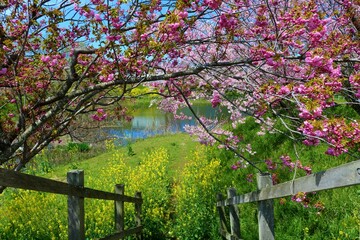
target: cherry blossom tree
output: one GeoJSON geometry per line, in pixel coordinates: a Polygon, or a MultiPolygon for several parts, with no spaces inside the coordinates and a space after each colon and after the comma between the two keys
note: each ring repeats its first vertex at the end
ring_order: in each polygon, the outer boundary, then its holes
{"type": "MultiPolygon", "coordinates": [[[[248,117],[253,117],[261,126],[261,134],[267,132],[279,132],[295,140],[300,140],[307,145],[328,144],[327,154],[336,156],[350,151],[358,152],[360,140],[360,127],[357,119],[348,115],[337,115],[334,110],[340,105],[346,105],[356,113],[360,113],[359,33],[360,27],[359,2],[343,0],[230,0],[226,1],[214,0],[128,0],[93,0],[89,1],[67,0],[35,0],[31,1],[3,0],[0,4],[0,119],[0,165],[6,165],[17,156],[21,160],[12,168],[19,170],[40,151],[51,142],[66,134],[81,114],[90,114],[93,121],[102,121],[109,116],[106,106],[116,105],[114,114],[121,116],[127,115],[122,104],[134,88],[146,84],[156,93],[163,97],[158,106],[176,115],[178,108],[185,106],[191,107],[191,99],[207,98],[213,107],[221,105],[228,109],[231,127],[218,120],[211,120],[194,115],[199,122],[199,127],[187,127],[187,131],[198,136],[201,142],[208,144],[218,143],[257,168],[255,164],[241,154],[240,138],[232,131],[248,117]],[[283,128],[276,128],[274,124],[280,122],[283,128]]],[[[247,145],[244,150],[251,152],[251,146],[247,145]]]]}
{"type": "MultiPolygon", "coordinates": [[[[244,158],[240,151],[252,152],[251,146],[243,146],[239,149],[240,140],[239,136],[234,135],[232,130],[244,122],[247,117],[252,116],[261,126],[260,134],[267,132],[277,132],[306,145],[318,145],[321,141],[329,146],[325,154],[336,156],[350,151],[353,156],[358,156],[359,142],[358,118],[359,110],[359,86],[357,82],[359,65],[359,3],[343,1],[240,1],[220,3],[211,21],[198,21],[188,35],[187,48],[182,48],[179,54],[184,56],[180,61],[176,59],[174,63],[184,68],[194,66],[205,67],[201,72],[171,83],[172,92],[180,92],[179,106],[184,101],[191,106],[187,99],[195,92],[197,97],[207,98],[213,106],[223,105],[229,110],[232,127],[224,130],[220,122],[197,118],[202,126],[188,127],[187,131],[198,136],[201,142],[208,144],[219,142],[221,146],[233,151],[247,162],[256,167],[251,160],[244,158]],[[337,114],[336,108],[346,106],[348,113],[337,114]],[[281,123],[281,128],[275,127],[275,123],[281,123]]],[[[174,102],[166,99],[170,106],[174,106],[174,102]]],[[[169,80],[164,85],[169,89],[169,80]]],[[[239,168],[236,163],[233,168],[239,168]]]]}

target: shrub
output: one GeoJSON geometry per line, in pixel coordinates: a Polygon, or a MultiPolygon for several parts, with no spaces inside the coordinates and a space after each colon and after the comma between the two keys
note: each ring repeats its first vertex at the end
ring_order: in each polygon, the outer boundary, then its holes
{"type": "Polygon", "coordinates": [[[77,151],[82,152],[86,152],[90,150],[90,145],[87,143],[81,143],[69,142],[67,145],[67,150],[70,151],[76,150],[77,151]]]}
{"type": "Polygon", "coordinates": [[[49,161],[48,155],[45,150],[42,150],[34,159],[31,163],[26,166],[26,169],[27,173],[31,174],[35,174],[42,173],[40,174],[52,172],[54,165],[50,160],[49,161]]]}

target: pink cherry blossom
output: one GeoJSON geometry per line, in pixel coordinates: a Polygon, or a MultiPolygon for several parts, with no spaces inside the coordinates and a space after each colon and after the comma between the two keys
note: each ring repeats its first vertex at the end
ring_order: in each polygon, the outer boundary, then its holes
{"type": "Polygon", "coordinates": [[[106,119],[107,118],[107,114],[105,113],[104,109],[100,108],[98,109],[97,109],[96,113],[92,115],[92,119],[98,121],[102,121],[106,119]]]}

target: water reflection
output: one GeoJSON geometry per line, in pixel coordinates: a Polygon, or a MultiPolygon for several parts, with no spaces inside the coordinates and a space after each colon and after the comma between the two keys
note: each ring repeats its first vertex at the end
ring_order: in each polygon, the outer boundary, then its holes
{"type": "MultiPolygon", "coordinates": [[[[106,128],[104,130],[108,136],[116,139],[118,144],[125,145],[133,140],[137,139],[146,138],[152,136],[166,133],[170,133],[183,132],[185,125],[196,125],[197,123],[190,110],[191,109],[183,109],[182,111],[186,116],[190,116],[193,118],[184,120],[174,119],[173,115],[169,113],[165,113],[161,111],[154,107],[150,108],[146,108],[135,111],[131,123],[125,123],[121,122],[117,123],[118,127],[106,128]]],[[[197,115],[202,116],[213,119],[221,117],[224,112],[219,109],[213,109],[210,105],[206,104],[199,104],[193,107],[197,115]]]]}

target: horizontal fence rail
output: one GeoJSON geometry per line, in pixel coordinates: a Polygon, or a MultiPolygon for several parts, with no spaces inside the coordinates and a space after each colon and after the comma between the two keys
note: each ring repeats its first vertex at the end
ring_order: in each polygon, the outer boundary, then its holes
{"type": "Polygon", "coordinates": [[[122,195],[117,194],[83,187],[78,187],[70,185],[67,183],[53,180],[31,175],[0,168],[0,186],[3,186],[17,188],[28,190],[40,191],[45,192],[65,195],[69,195],[86,198],[91,198],[107,200],[116,200],[128,202],[133,203],[142,203],[142,199],[139,199],[134,197],[122,195]]]}
{"type": "Polygon", "coordinates": [[[296,179],[293,181],[284,182],[270,187],[266,187],[260,190],[236,196],[217,202],[217,206],[227,206],[237,204],[247,203],[279,198],[293,195],[299,192],[313,192],[351,186],[360,184],[360,160],[352,162],[343,165],[313,174],[296,179]]]}
{"type": "Polygon", "coordinates": [[[241,239],[240,232],[240,220],[238,204],[258,202],[258,218],[259,240],[271,240],[275,239],[274,226],[274,218],[273,199],[294,195],[300,192],[315,192],[332,189],[352,186],[360,184],[360,159],[343,165],[296,179],[276,185],[272,185],[271,174],[257,174],[257,180],[258,190],[248,193],[240,195],[235,195],[236,189],[229,189],[228,194],[225,200],[221,193],[217,195],[217,202],[216,204],[220,220],[220,234],[223,239],[227,239],[236,240],[241,239]],[[225,207],[229,207],[229,215],[230,225],[226,221],[226,214],[225,207]]]}
{"type": "Polygon", "coordinates": [[[67,177],[68,183],[53,180],[0,168],[0,186],[31,190],[64,195],[68,195],[68,226],[69,240],[85,240],[85,224],[84,199],[87,198],[107,200],[113,200],[115,203],[115,233],[100,239],[108,240],[115,239],[121,239],[127,236],[136,234],[137,239],[142,239],[141,233],[143,228],[141,224],[141,208],[143,200],[140,192],[137,192],[134,197],[124,195],[124,185],[115,184],[115,193],[107,192],[84,187],[84,174],[82,170],[76,170],[68,172],[67,177]],[[135,216],[136,226],[125,230],[124,227],[124,215],[125,210],[124,206],[124,202],[135,203],[135,216]]]}

